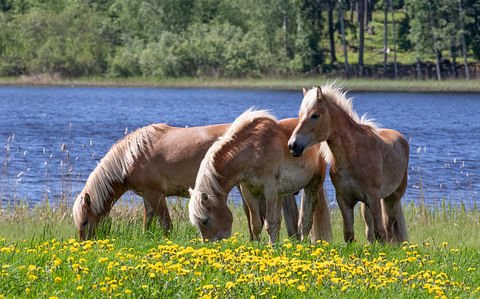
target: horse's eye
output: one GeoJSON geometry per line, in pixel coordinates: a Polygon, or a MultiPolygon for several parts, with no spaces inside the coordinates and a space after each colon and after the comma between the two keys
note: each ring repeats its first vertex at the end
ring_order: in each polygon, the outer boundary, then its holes
{"type": "Polygon", "coordinates": [[[313,114],[309,117],[312,119],[318,119],[320,115],[318,114],[313,114]]]}

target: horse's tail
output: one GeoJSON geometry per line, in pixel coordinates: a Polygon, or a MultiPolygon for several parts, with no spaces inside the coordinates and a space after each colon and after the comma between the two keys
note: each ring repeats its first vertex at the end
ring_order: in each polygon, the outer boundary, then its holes
{"type": "Polygon", "coordinates": [[[312,241],[325,240],[323,241],[331,242],[332,238],[332,231],[330,217],[330,213],[327,198],[323,187],[320,187],[317,191],[317,196],[314,207],[313,218],[313,223],[312,227],[311,236],[312,241]]]}

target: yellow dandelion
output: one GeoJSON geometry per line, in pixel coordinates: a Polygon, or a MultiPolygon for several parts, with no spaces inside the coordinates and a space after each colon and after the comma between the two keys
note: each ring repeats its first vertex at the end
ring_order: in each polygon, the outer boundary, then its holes
{"type": "Polygon", "coordinates": [[[58,297],[56,296],[50,296],[49,299],[58,299],[58,297]]]}
{"type": "Polygon", "coordinates": [[[130,294],[133,292],[129,289],[127,289],[123,292],[125,292],[125,294],[130,294]]]}
{"type": "Polygon", "coordinates": [[[229,289],[233,288],[237,285],[233,282],[229,281],[226,283],[226,288],[229,289]]]}
{"type": "Polygon", "coordinates": [[[155,273],[149,273],[149,277],[151,278],[155,278],[155,273]]]}
{"type": "Polygon", "coordinates": [[[443,247],[447,247],[448,246],[448,242],[443,242],[442,245],[443,247]]]}
{"type": "Polygon", "coordinates": [[[99,289],[103,292],[106,292],[107,290],[107,288],[105,287],[103,287],[99,289]]]}
{"type": "Polygon", "coordinates": [[[82,291],[83,290],[83,286],[79,285],[81,286],[79,286],[75,289],[78,291],[82,291]]]}
{"type": "Polygon", "coordinates": [[[203,286],[203,289],[212,289],[215,287],[211,284],[210,284],[203,286]]]}
{"type": "Polygon", "coordinates": [[[30,289],[28,287],[25,289],[25,293],[28,294],[30,293],[30,289]]]}
{"type": "Polygon", "coordinates": [[[299,291],[303,293],[306,292],[306,288],[304,284],[300,285],[296,288],[299,290],[299,291]]]}
{"type": "Polygon", "coordinates": [[[62,278],[61,278],[57,276],[56,278],[55,276],[55,282],[57,283],[62,281],[62,278]]]}
{"type": "Polygon", "coordinates": [[[141,288],[143,289],[147,289],[148,287],[148,285],[142,285],[141,288]]]}

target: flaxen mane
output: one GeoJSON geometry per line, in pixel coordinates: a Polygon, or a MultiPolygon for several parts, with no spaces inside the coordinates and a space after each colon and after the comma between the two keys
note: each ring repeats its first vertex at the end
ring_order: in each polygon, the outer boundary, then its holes
{"type": "MultiPolygon", "coordinates": [[[[321,86],[321,91],[325,99],[326,99],[341,109],[350,116],[353,121],[358,124],[366,127],[373,132],[377,132],[378,126],[374,119],[368,119],[366,113],[360,117],[353,109],[353,98],[346,98],[346,91],[333,82],[321,86]]],[[[305,112],[313,108],[316,102],[317,87],[316,87],[309,90],[305,96],[301,104],[300,111],[305,112]]],[[[321,153],[327,162],[331,162],[333,156],[326,142],[322,142],[320,148],[321,153]]]]}
{"type": "MultiPolygon", "coordinates": [[[[104,211],[104,205],[110,197],[113,191],[113,183],[117,182],[122,183],[127,173],[130,168],[140,156],[149,152],[151,148],[152,138],[157,132],[162,130],[167,126],[164,124],[155,124],[138,129],[130,134],[115,144],[100,161],[97,166],[89,176],[83,190],[80,195],[87,193],[90,195],[92,212],[98,214],[104,211]]],[[[73,208],[74,214],[79,213],[81,208],[80,201],[81,196],[78,196],[73,208]]]]}
{"type": "MultiPolygon", "coordinates": [[[[222,193],[223,191],[218,182],[218,174],[215,165],[215,159],[218,153],[226,146],[233,141],[238,134],[240,132],[255,121],[261,118],[266,118],[276,122],[276,118],[265,110],[253,110],[253,108],[249,108],[238,117],[224,135],[220,137],[209,149],[205,155],[200,165],[195,184],[195,189],[191,191],[191,198],[189,207],[190,219],[202,219],[206,211],[205,211],[201,204],[201,193],[211,194],[222,193]],[[199,189],[201,185],[201,192],[199,189]]],[[[215,200],[216,196],[211,199],[215,200]]],[[[217,204],[214,200],[212,203],[217,204]]]]}

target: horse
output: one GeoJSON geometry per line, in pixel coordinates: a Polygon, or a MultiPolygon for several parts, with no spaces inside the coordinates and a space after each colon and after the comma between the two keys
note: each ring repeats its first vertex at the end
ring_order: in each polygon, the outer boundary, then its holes
{"type": "Polygon", "coordinates": [[[190,189],[189,215],[191,223],[196,226],[204,240],[218,240],[231,236],[232,214],[227,205],[227,195],[234,186],[240,184],[249,196],[244,198],[251,212],[251,229],[255,240],[259,240],[264,220],[270,244],[275,243],[278,237],[281,219],[280,207],[282,202],[282,195],[297,192],[303,188],[300,212],[299,229],[303,241],[312,231],[312,241],[323,240],[331,241],[331,228],[329,210],[324,194],[323,185],[326,173],[326,162],[315,147],[307,151],[303,157],[295,158],[290,155],[287,146],[288,139],[296,125],[298,119],[286,119],[278,122],[271,114],[264,110],[256,110],[249,109],[238,117],[224,135],[212,145],[203,158],[196,179],[194,189],[190,189]],[[266,219],[260,218],[263,212],[266,219]]]}
{"type": "Polygon", "coordinates": [[[407,173],[409,158],[409,145],[405,138],[396,130],[379,128],[373,121],[363,116],[359,118],[352,106],[352,100],[346,98],[346,93],[332,83],[324,86],[313,88],[308,91],[303,87],[304,96],[299,113],[299,122],[288,142],[288,146],[293,156],[301,156],[309,148],[320,142],[326,141],[328,146],[322,148],[324,154],[331,163],[330,176],[336,191],[336,199],[339,205],[343,218],[345,242],[350,242],[354,240],[354,232],[353,228],[354,218],[353,208],[358,201],[362,202],[362,214],[366,224],[366,237],[371,242],[377,240],[395,243],[407,241],[408,237],[405,220],[400,200],[406,190],[407,184],[407,173]]]}
{"type": "MultiPolygon", "coordinates": [[[[143,225],[144,229],[150,226],[155,215],[163,227],[167,233],[172,225],[165,198],[173,195],[185,197],[189,197],[188,188],[194,185],[197,172],[201,161],[208,148],[229,128],[231,124],[221,124],[199,127],[183,128],[166,126],[166,124],[152,124],[132,132],[112,146],[89,176],[83,189],[77,196],[73,206],[73,216],[80,240],[90,239],[94,237],[97,225],[109,212],[117,200],[128,190],[132,190],[144,198],[144,218],[143,225]]],[[[297,230],[298,212],[294,195],[288,195],[285,200],[284,211],[289,236],[297,236],[297,230]]]]}

